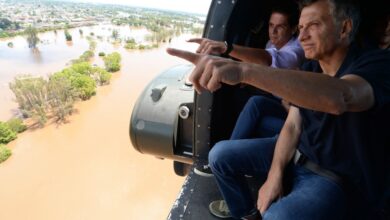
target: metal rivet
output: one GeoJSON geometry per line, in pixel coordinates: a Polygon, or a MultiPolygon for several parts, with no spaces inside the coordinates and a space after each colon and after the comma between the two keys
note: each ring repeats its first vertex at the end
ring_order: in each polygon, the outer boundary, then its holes
{"type": "Polygon", "coordinates": [[[199,106],[198,111],[201,111],[201,108],[199,106]]]}
{"type": "Polygon", "coordinates": [[[220,4],[223,2],[219,1],[216,3],[220,4]]]}
{"type": "Polygon", "coordinates": [[[198,124],[197,127],[200,128],[200,124],[198,124]]]}
{"type": "Polygon", "coordinates": [[[186,106],[181,106],[179,109],[179,116],[183,119],[188,119],[188,118],[190,115],[190,109],[186,106]]]}
{"type": "Polygon", "coordinates": [[[214,26],[215,25],[210,25],[210,28],[213,28],[214,26]]]}
{"type": "Polygon", "coordinates": [[[236,3],[234,2],[236,1],[232,0],[232,4],[236,3]]]}
{"type": "Polygon", "coordinates": [[[145,121],[141,120],[139,120],[136,124],[137,131],[138,130],[143,130],[145,127],[145,121]]]}

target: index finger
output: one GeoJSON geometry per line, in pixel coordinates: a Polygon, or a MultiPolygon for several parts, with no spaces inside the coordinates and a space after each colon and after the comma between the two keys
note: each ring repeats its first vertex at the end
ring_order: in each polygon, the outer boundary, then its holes
{"type": "Polygon", "coordinates": [[[190,38],[192,39],[188,39],[187,42],[194,43],[196,43],[201,44],[203,40],[203,38],[190,38]]]}
{"type": "Polygon", "coordinates": [[[194,64],[195,65],[197,65],[200,59],[201,55],[197,54],[187,51],[176,49],[171,48],[167,48],[167,53],[173,56],[175,56],[186,60],[194,64]]]}

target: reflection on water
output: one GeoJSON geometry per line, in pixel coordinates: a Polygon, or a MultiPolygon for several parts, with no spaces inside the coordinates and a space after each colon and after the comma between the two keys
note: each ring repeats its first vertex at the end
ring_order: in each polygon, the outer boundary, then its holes
{"type": "Polygon", "coordinates": [[[40,48],[31,48],[30,51],[31,56],[33,61],[38,64],[41,64],[43,60],[42,57],[41,53],[39,49],[40,48]]]}

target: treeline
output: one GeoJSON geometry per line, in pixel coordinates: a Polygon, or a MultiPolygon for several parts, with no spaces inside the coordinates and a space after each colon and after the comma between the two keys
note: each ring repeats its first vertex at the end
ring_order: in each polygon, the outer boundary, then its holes
{"type": "MultiPolygon", "coordinates": [[[[0,38],[6,38],[13,37],[21,35],[25,35],[25,33],[26,29],[19,28],[17,29],[9,29],[11,30],[5,29],[0,30],[0,38]]],[[[54,27],[48,27],[36,28],[36,32],[39,33],[51,31],[64,30],[79,27],[78,25],[66,24],[62,25],[61,25],[54,27]]],[[[85,26],[92,26],[97,24],[95,23],[87,23],[82,25],[85,26]]]]}
{"type": "Polygon", "coordinates": [[[195,16],[189,15],[188,14],[172,13],[156,11],[146,11],[140,14],[132,14],[127,17],[118,18],[114,18],[112,21],[113,24],[118,25],[128,25],[134,27],[144,27],[152,33],[145,39],[154,43],[160,43],[165,42],[174,36],[177,36],[183,33],[188,32],[186,33],[200,34],[203,30],[204,21],[195,16]]]}
{"type": "Polygon", "coordinates": [[[132,49],[143,50],[147,49],[158,48],[159,44],[157,43],[151,44],[153,45],[140,44],[136,43],[136,41],[132,38],[127,40],[126,41],[124,48],[132,50],[132,49]]]}

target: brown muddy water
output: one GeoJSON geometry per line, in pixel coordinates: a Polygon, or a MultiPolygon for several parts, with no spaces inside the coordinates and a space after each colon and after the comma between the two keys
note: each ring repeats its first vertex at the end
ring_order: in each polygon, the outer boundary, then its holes
{"type": "MultiPolygon", "coordinates": [[[[110,85],[99,88],[96,96],[87,101],[76,103],[77,112],[70,117],[68,123],[60,125],[54,124],[49,124],[42,128],[25,132],[19,135],[17,139],[7,145],[14,153],[9,159],[0,165],[0,220],[94,220],[165,219],[180,189],[184,179],[175,175],[172,168],[172,161],[160,160],[148,155],[143,155],[135,151],[131,145],[128,133],[129,121],[133,105],[146,84],[159,73],[174,65],[185,62],[167,55],[164,47],[142,52],[130,52],[120,48],[116,48],[122,55],[122,70],[114,75],[110,85]]],[[[184,47],[183,39],[172,42],[178,47],[184,47]]],[[[7,106],[14,106],[9,102],[2,102],[7,106]]],[[[4,94],[4,86],[0,91],[4,94]]],[[[99,57],[95,62],[100,63],[99,57]]]]}
{"type": "Polygon", "coordinates": [[[63,30],[40,33],[38,36],[40,40],[35,51],[30,49],[24,36],[19,36],[12,38],[0,40],[0,120],[7,120],[11,117],[16,114],[17,105],[13,101],[13,97],[12,93],[9,89],[9,83],[13,80],[15,76],[26,74],[45,77],[57,71],[61,70],[69,64],[71,60],[77,58],[90,47],[87,38],[90,35],[97,43],[95,54],[101,51],[109,53],[121,46],[113,46],[111,36],[114,29],[120,33],[119,37],[124,40],[132,38],[139,42],[143,42],[143,37],[149,33],[146,29],[140,28],[134,29],[127,26],[118,26],[103,24],[100,25],[70,29],[69,32],[73,37],[73,42],[66,42],[63,30]],[[8,46],[9,41],[13,43],[13,47],[8,46]],[[81,29],[83,34],[78,33],[81,29]]]}

